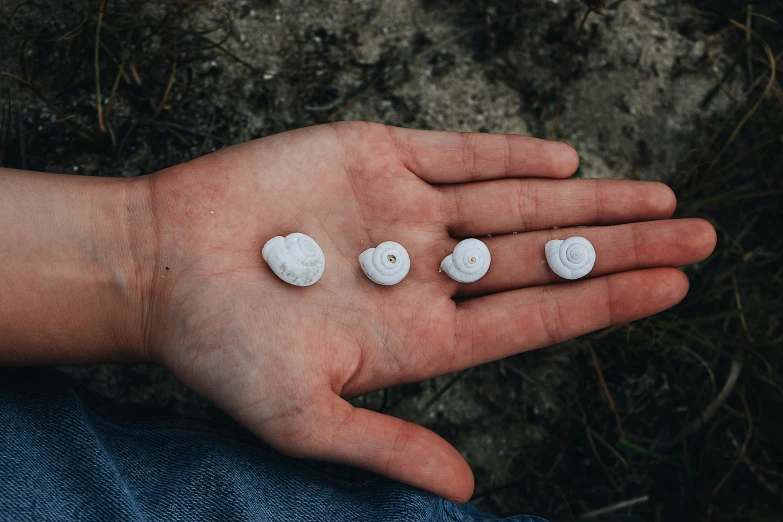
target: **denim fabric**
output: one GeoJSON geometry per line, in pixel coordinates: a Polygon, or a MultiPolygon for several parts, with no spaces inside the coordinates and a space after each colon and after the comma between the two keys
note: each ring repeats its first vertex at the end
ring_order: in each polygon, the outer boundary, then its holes
{"type": "MultiPolygon", "coordinates": [[[[33,369],[4,369],[0,371],[0,521],[96,520],[101,521],[219,521],[223,520],[368,522],[375,521],[483,521],[499,519],[479,513],[472,505],[459,506],[428,493],[364,472],[339,465],[292,459],[278,453],[237,427],[200,420],[166,417],[136,417],[118,413],[72,384],[66,377],[57,371],[33,369]]],[[[509,519],[518,522],[546,522],[539,518],[522,516],[509,519]]]]}

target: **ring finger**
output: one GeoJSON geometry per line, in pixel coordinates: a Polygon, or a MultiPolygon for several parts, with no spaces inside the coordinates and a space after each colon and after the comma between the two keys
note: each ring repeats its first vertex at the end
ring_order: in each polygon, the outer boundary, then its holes
{"type": "Polygon", "coordinates": [[[549,268],[545,260],[544,247],[547,241],[554,239],[565,239],[572,236],[583,236],[592,243],[597,253],[595,265],[588,278],[626,271],[658,267],[677,267],[701,261],[708,256],[715,246],[716,237],[713,227],[706,221],[699,219],[682,219],[634,223],[604,227],[584,227],[547,230],[488,238],[482,238],[489,248],[492,258],[490,269],[484,277],[475,283],[453,285],[457,297],[468,297],[564,281],[549,268]]]}
{"type": "Polygon", "coordinates": [[[507,179],[463,184],[439,186],[441,214],[452,237],[470,237],[548,229],[555,226],[598,225],[617,224],[670,218],[675,209],[676,199],[671,189],[662,183],[597,179],[552,180],[537,179],[507,179]]]}

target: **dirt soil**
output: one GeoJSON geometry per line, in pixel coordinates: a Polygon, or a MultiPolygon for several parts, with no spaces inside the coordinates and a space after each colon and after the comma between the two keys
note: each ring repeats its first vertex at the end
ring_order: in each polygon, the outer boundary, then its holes
{"type": "MultiPolygon", "coordinates": [[[[34,90],[13,79],[1,78],[0,91],[8,92],[18,147],[8,148],[5,164],[36,170],[106,176],[138,176],[237,143],[308,125],[339,120],[366,120],[414,128],[516,133],[561,139],[579,150],[582,164],[576,176],[674,181],[681,161],[708,136],[706,123],[729,110],[746,87],[741,78],[723,76],[732,61],[724,52],[725,33],[716,30],[715,20],[687,3],[655,0],[617,0],[586,16],[588,2],[574,0],[500,1],[269,1],[147,2],[141,10],[124,1],[110,2],[103,16],[103,44],[99,57],[106,132],[98,131],[93,46],[98,3],[88,1],[57,3],[0,1],[0,13],[12,42],[0,56],[0,68],[30,81],[34,90]]],[[[480,509],[501,515],[528,513],[564,519],[626,499],[649,494],[652,500],[626,512],[655,521],[674,486],[641,470],[633,481],[606,479],[605,468],[634,466],[600,435],[613,430],[615,419],[596,373],[596,364],[619,355],[603,352],[600,339],[583,339],[418,384],[398,387],[358,399],[355,403],[422,423],[454,443],[476,472],[476,504],[480,509]]],[[[692,407],[672,383],[679,375],[678,363],[700,372],[698,362],[658,346],[659,354],[634,363],[634,345],[615,368],[604,366],[605,377],[629,432],[645,413],[644,400],[666,409],[686,408],[680,423],[711,398],[709,380],[703,372],[689,393],[705,399],[692,407]]],[[[122,403],[144,404],[187,415],[216,418],[222,415],[155,365],[104,365],[64,369],[95,392],[122,403]]],[[[664,440],[676,428],[659,425],[651,430],[664,440]]],[[[649,436],[640,446],[655,446],[656,435],[649,436]]]]}

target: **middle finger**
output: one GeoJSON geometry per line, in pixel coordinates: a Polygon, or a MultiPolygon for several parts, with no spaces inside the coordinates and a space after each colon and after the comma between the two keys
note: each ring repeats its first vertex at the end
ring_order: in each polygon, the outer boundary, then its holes
{"type": "Polygon", "coordinates": [[[539,179],[506,179],[483,182],[439,186],[441,214],[451,235],[455,237],[466,237],[527,231],[578,225],[602,225],[671,218],[675,209],[676,199],[671,189],[662,183],[621,180],[589,179],[549,180],[539,179]]]}

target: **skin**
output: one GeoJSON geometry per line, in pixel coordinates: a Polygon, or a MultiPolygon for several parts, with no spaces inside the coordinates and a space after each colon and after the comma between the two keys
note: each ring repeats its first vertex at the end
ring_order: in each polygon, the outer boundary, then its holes
{"type": "Polygon", "coordinates": [[[578,155],[568,145],[519,136],[418,131],[354,122],[304,128],[236,146],[132,181],[0,170],[0,221],[17,223],[0,231],[0,288],[0,363],[7,365],[112,361],[153,361],[164,365],[182,381],[226,411],[262,439],[287,455],[339,462],[370,470],[461,503],[470,499],[474,480],[468,464],[448,442],[421,426],[350,405],[346,400],[389,386],[426,379],[565,340],[595,330],[649,316],[677,304],[688,292],[688,279],[677,267],[704,260],[714,249],[717,235],[706,221],[695,219],[669,220],[677,204],[670,188],[658,183],[605,180],[568,180],[578,166],[578,155]],[[302,231],[317,241],[326,255],[326,272],[316,285],[301,289],[281,282],[264,263],[260,251],[268,238],[302,231]],[[543,264],[546,240],[584,235],[597,249],[596,266],[586,279],[567,283],[543,264]],[[388,239],[403,244],[411,256],[411,270],[404,282],[388,288],[373,284],[358,267],[358,254],[388,239]],[[463,237],[482,237],[493,255],[489,274],[474,284],[458,284],[437,270],[441,261],[463,237]]]}

